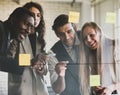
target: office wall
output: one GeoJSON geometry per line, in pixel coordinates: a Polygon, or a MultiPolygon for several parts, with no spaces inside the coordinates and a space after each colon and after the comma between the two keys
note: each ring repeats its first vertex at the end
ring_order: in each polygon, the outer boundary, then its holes
{"type": "Polygon", "coordinates": [[[119,3],[119,0],[101,0],[103,1],[93,5],[94,9],[94,15],[95,19],[94,17],[95,22],[99,24],[102,29],[103,33],[109,37],[111,38],[115,38],[115,32],[118,25],[117,26],[118,21],[117,23],[119,17],[117,17],[118,13],[117,15],[118,11],[119,3]],[[106,19],[106,13],[108,12],[114,12],[116,15],[116,22],[114,23],[107,23],[106,21],[107,17],[106,19]]]}

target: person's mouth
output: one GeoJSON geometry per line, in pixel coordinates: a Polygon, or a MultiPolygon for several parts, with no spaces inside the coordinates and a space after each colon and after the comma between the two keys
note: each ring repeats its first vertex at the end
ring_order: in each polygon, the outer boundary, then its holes
{"type": "Polygon", "coordinates": [[[90,47],[93,48],[97,45],[96,44],[95,42],[91,44],[90,43],[90,47]]]}
{"type": "Polygon", "coordinates": [[[27,34],[20,34],[20,39],[22,40],[26,38],[27,34]]]}

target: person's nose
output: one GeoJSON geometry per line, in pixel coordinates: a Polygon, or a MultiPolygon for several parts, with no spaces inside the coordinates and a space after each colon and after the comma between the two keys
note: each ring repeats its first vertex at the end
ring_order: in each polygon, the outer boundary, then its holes
{"type": "Polygon", "coordinates": [[[88,34],[87,39],[87,41],[90,42],[91,40],[91,38],[88,34]]]}
{"type": "Polygon", "coordinates": [[[69,39],[69,34],[66,33],[65,36],[66,39],[69,39]]]}
{"type": "Polygon", "coordinates": [[[37,20],[37,16],[35,16],[34,18],[35,22],[37,20]]]}
{"type": "Polygon", "coordinates": [[[26,29],[27,34],[30,34],[31,32],[31,27],[27,27],[27,31],[26,29]]]}
{"type": "Polygon", "coordinates": [[[38,17],[37,14],[35,14],[34,19],[36,21],[38,17]]]}

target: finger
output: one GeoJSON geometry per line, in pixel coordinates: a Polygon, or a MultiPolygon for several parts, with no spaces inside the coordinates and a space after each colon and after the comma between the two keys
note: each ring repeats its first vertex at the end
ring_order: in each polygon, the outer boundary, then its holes
{"type": "Polygon", "coordinates": [[[43,69],[40,65],[37,70],[40,71],[44,70],[43,69]]]}
{"type": "Polygon", "coordinates": [[[42,62],[41,63],[41,64],[46,65],[46,60],[42,59],[38,61],[42,62]]]}
{"type": "Polygon", "coordinates": [[[66,66],[68,65],[62,62],[60,62],[56,64],[59,66],[66,66]]]}
{"type": "Polygon", "coordinates": [[[61,63],[68,64],[70,62],[68,61],[61,61],[61,63]]]}
{"type": "Polygon", "coordinates": [[[44,54],[39,54],[38,57],[38,59],[46,60],[47,56],[44,54]]]}

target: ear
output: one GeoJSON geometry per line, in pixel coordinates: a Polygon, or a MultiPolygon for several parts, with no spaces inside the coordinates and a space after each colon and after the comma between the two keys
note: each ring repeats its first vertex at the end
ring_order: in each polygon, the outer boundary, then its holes
{"type": "Polygon", "coordinates": [[[56,36],[59,37],[59,34],[56,33],[56,36]]]}
{"type": "Polygon", "coordinates": [[[55,33],[58,38],[59,36],[59,35],[57,31],[58,30],[54,30],[54,34],[55,33]]]}
{"type": "Polygon", "coordinates": [[[75,24],[71,22],[72,27],[74,27],[75,24]]]}
{"type": "Polygon", "coordinates": [[[75,31],[77,31],[77,28],[75,23],[71,23],[72,26],[75,31]]]}

